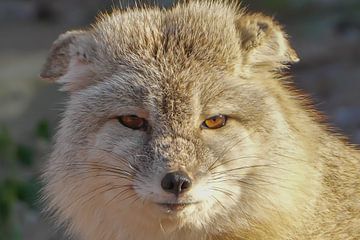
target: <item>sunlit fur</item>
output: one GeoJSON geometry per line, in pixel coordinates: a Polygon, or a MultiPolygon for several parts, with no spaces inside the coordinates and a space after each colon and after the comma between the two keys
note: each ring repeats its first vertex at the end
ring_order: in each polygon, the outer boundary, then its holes
{"type": "Polygon", "coordinates": [[[283,239],[360,239],[360,173],[359,153],[326,130],[315,113],[295,91],[290,90],[281,74],[287,63],[299,60],[278,24],[271,19],[259,14],[246,14],[235,5],[201,1],[177,5],[171,9],[143,8],[116,10],[111,15],[103,14],[90,29],[65,33],[54,43],[41,76],[64,84],[62,89],[69,91],[70,97],[57,135],[54,149],[44,174],[44,198],[58,223],[66,225],[69,235],[88,240],[146,240],[283,239]],[[161,189],[160,181],[166,173],[175,170],[186,171],[193,180],[192,188],[179,199],[161,189]],[[148,120],[150,128],[146,131],[126,128],[116,118],[123,115],[135,115],[148,120]],[[201,128],[203,120],[219,114],[229,116],[226,125],[214,130],[201,128]],[[197,202],[178,212],[167,211],[155,203],[174,202],[197,202]]]}

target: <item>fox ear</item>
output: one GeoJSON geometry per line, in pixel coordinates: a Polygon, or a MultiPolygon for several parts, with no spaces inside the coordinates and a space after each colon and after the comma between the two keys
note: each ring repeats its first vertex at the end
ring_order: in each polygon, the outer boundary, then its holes
{"type": "Polygon", "coordinates": [[[43,79],[63,84],[61,90],[68,91],[75,91],[85,87],[92,83],[95,73],[93,69],[92,58],[94,54],[93,40],[88,32],[84,31],[71,31],[60,35],[57,40],[53,43],[46,61],[41,72],[40,77],[43,79]]]}
{"type": "Polygon", "coordinates": [[[250,15],[243,15],[236,19],[236,27],[240,37],[240,42],[245,64],[254,65],[270,66],[272,68],[280,68],[286,66],[286,64],[291,63],[298,62],[299,59],[295,51],[291,48],[286,35],[281,28],[272,18],[259,14],[254,14],[250,15]]]}

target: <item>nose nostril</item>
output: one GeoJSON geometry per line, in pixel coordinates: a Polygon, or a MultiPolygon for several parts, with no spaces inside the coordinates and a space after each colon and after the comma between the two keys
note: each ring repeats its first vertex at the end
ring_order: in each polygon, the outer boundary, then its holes
{"type": "Polygon", "coordinates": [[[182,183],[181,188],[183,190],[190,188],[190,184],[192,184],[187,180],[186,180],[182,183]]]}
{"type": "Polygon", "coordinates": [[[179,171],[178,171],[176,172],[167,173],[164,177],[161,182],[161,187],[167,192],[173,193],[177,195],[182,193],[191,188],[191,180],[187,174],[183,172],[179,171]]]}
{"type": "Polygon", "coordinates": [[[162,183],[161,184],[161,185],[164,190],[169,189],[173,189],[175,187],[173,181],[170,179],[163,179],[162,183]]]}

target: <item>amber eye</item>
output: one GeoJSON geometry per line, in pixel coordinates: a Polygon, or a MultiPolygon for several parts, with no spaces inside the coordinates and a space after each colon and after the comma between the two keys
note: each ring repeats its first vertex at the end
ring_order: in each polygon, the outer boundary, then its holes
{"type": "Polygon", "coordinates": [[[223,115],[220,114],[209,118],[204,121],[201,126],[203,127],[201,128],[213,129],[217,129],[222,127],[226,124],[227,118],[227,116],[223,115]]]}
{"type": "Polygon", "coordinates": [[[147,121],[143,118],[141,118],[135,115],[125,115],[117,118],[121,124],[125,126],[126,127],[136,130],[146,130],[147,128],[147,121]]]}

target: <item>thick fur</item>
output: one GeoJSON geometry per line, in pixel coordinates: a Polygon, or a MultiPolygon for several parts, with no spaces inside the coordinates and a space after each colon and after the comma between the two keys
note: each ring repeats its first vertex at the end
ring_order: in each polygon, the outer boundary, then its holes
{"type": "Polygon", "coordinates": [[[270,18],[257,14],[248,14],[232,4],[209,2],[195,2],[177,5],[171,9],[143,8],[116,10],[110,15],[104,14],[88,30],[67,32],[54,43],[42,74],[43,78],[64,83],[63,89],[71,93],[56,140],[55,147],[44,173],[44,197],[59,224],[66,224],[70,234],[88,240],[107,240],[170,239],[174,240],[257,239],[360,239],[360,153],[343,140],[329,132],[316,113],[297,92],[291,89],[280,74],[287,64],[299,60],[290,46],[280,26],[270,18]],[[160,181],[167,172],[180,169],[187,172],[193,180],[192,188],[179,199],[161,190],[160,181]],[[129,129],[119,123],[115,117],[132,114],[147,119],[150,127],[147,131],[129,129]],[[203,120],[218,114],[228,115],[228,121],[224,127],[214,130],[200,128],[203,120]],[[197,202],[178,212],[168,211],[156,203],[176,201],[197,202]]]}

